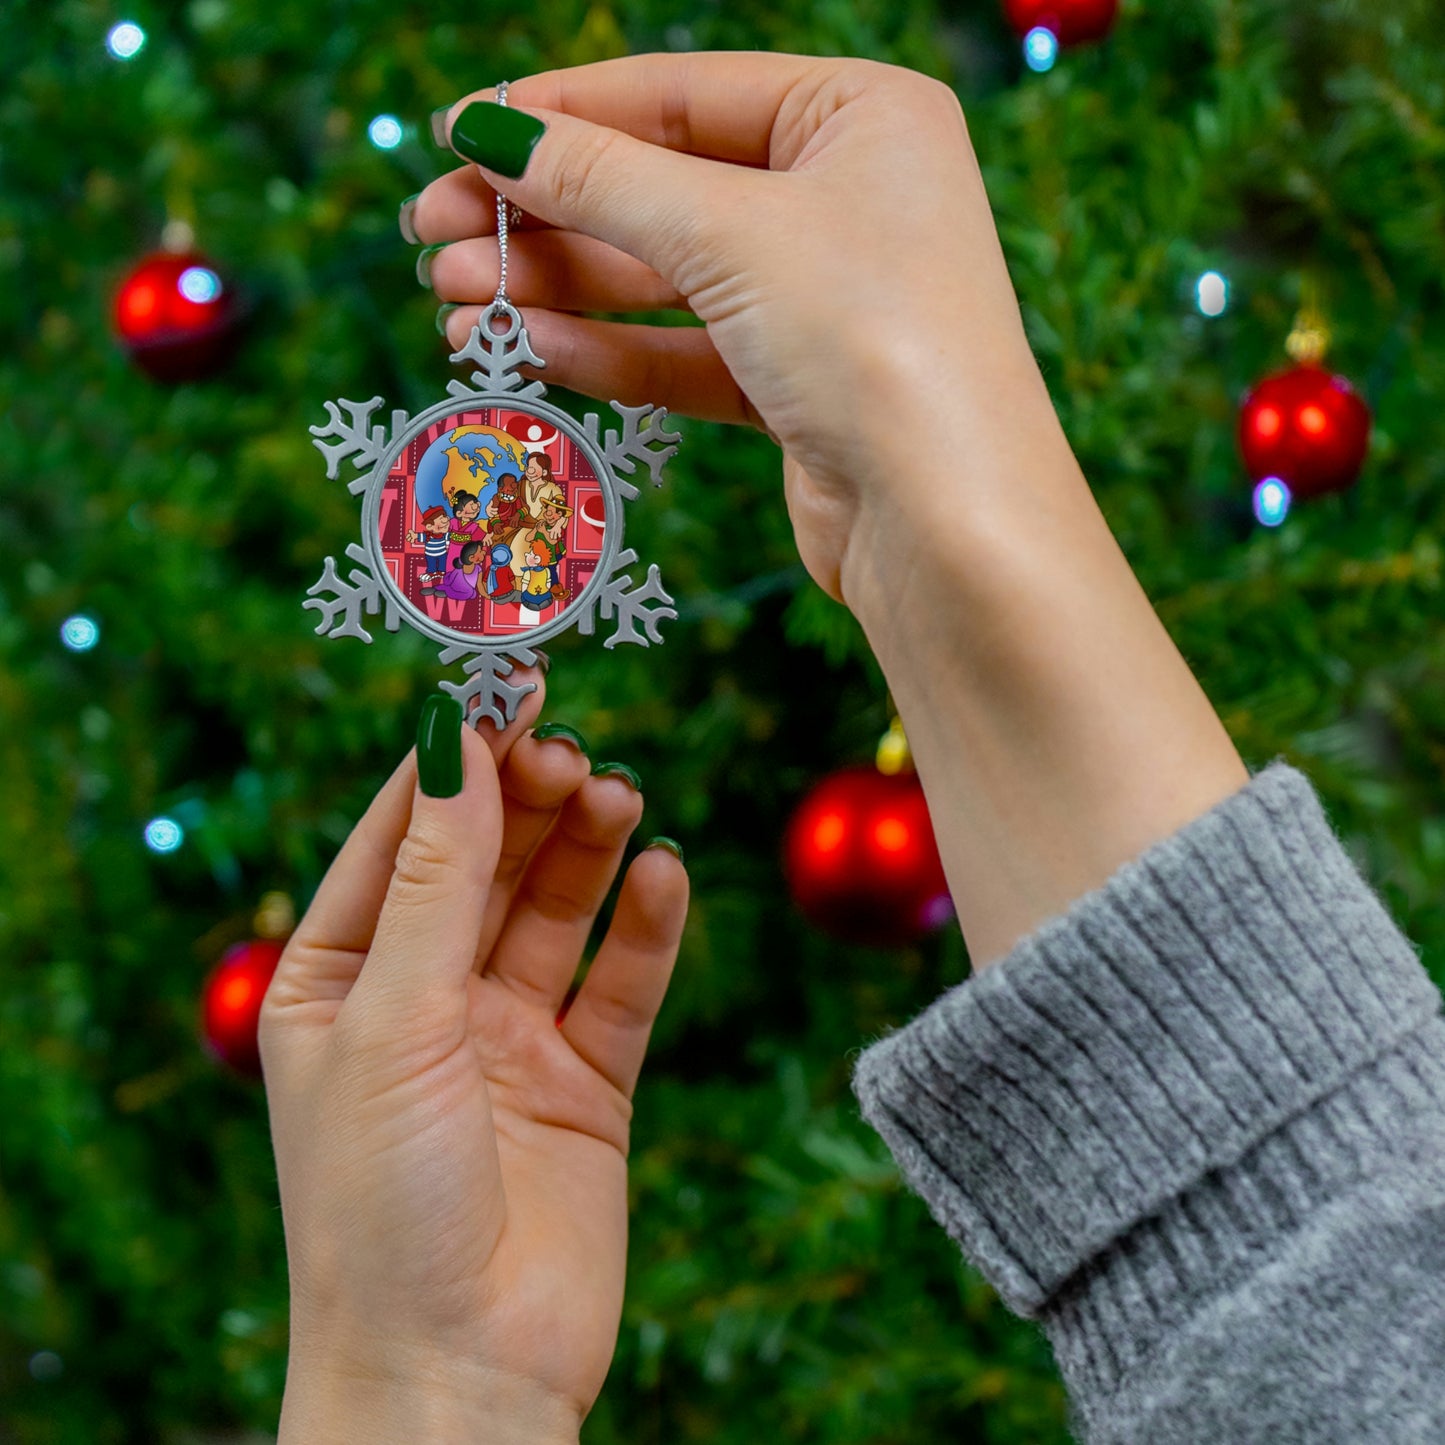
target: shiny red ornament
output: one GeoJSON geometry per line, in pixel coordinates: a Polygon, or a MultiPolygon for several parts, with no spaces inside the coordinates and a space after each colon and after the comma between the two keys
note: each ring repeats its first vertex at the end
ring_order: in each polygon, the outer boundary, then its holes
{"type": "Polygon", "coordinates": [[[1314,363],[1305,363],[1263,379],[1244,399],[1239,419],[1238,440],[1246,467],[1255,483],[1272,476],[1284,481],[1295,497],[1310,497],[1348,490],[1357,480],[1368,450],[1372,420],[1369,408],[1347,380],[1314,363]]]}
{"type": "Polygon", "coordinates": [[[202,379],[220,369],[233,356],[239,311],[231,289],[211,263],[197,253],[160,252],[145,258],[126,276],[115,296],[114,320],[117,336],[136,363],[158,380],[172,382],[202,379]]]}
{"type": "Polygon", "coordinates": [[[210,1053],[239,1073],[258,1078],[262,1075],[257,1032],[261,1005],[284,948],[281,942],[273,940],[254,940],[236,945],[226,952],[204,983],[201,1008],[203,1037],[210,1053]]]}
{"type": "Polygon", "coordinates": [[[1034,29],[1042,27],[1053,33],[1061,47],[1084,43],[1101,39],[1109,33],[1117,17],[1118,0],[1004,0],[1005,17],[1020,38],[1026,38],[1034,29]]]}
{"type": "Polygon", "coordinates": [[[800,910],[815,926],[842,940],[876,946],[899,946],[914,942],[946,924],[955,915],[922,789],[914,772],[888,776],[869,766],[842,769],[822,780],[804,799],[788,825],[784,846],[784,866],[791,894],[800,910]]]}

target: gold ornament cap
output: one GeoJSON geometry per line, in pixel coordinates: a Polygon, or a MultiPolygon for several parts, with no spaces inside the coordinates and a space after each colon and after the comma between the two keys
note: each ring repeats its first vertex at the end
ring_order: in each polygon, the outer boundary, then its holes
{"type": "Polygon", "coordinates": [[[892,719],[889,728],[880,741],[876,751],[875,760],[878,770],[886,776],[893,776],[903,772],[913,770],[913,762],[908,741],[899,717],[895,715],[892,719]]]}

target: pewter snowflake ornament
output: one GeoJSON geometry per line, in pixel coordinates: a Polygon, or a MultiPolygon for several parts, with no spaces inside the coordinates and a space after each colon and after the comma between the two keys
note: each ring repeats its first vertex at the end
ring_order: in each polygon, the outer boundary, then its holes
{"type": "Polygon", "coordinates": [[[500,300],[482,318],[452,362],[475,364],[469,382],[452,380],[447,398],[415,418],[393,409],[389,428],[371,421],[382,400],[326,402],[327,425],[309,429],[334,481],[348,461],[358,474],[347,483],[352,494],[362,494],[361,543],[347,546],[347,576],[331,556],[302,606],[319,612],[318,635],[374,640],[361,619],[381,613],[386,630],[397,631],[402,621],[443,645],[441,663],[463,662],[464,682],[440,681],[440,687],[459,700],[469,723],[484,716],[503,729],[534,685],[507,681],[515,667],[534,664],[536,645],[572,626],[591,636],[599,618],[616,626],[603,645],[660,643],[659,623],[677,615],[654,563],[638,586],[630,573],[638,554],[623,547],[623,504],[639,496],[640,467],[659,488],[664,464],[676,453],[681,435],[666,428],[666,408],[610,403],[621,424],[604,432],[598,414],[588,414],[581,425],[546,401],[544,384],[519,374],[523,364],[542,369],[517,309],[500,300]]]}

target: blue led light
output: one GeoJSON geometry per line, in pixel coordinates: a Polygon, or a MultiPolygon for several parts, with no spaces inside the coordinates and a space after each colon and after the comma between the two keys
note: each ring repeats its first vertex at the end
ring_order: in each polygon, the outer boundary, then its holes
{"type": "Polygon", "coordinates": [[[389,114],[382,114],[373,118],[368,127],[368,135],[372,144],[381,150],[390,150],[396,148],[403,140],[403,128],[397,117],[389,114]]]}
{"type": "Polygon", "coordinates": [[[1207,317],[1216,317],[1222,315],[1227,308],[1229,287],[1226,278],[1217,271],[1208,271],[1200,276],[1196,284],[1196,303],[1200,312],[1207,317]]]}
{"type": "Polygon", "coordinates": [[[124,21],[115,25],[106,35],[106,47],[113,57],[120,60],[129,60],[138,54],[146,43],[146,35],[140,26],[131,21],[124,21]]]}
{"type": "Polygon", "coordinates": [[[1030,30],[1024,41],[1024,53],[1027,64],[1035,72],[1042,73],[1051,70],[1056,62],[1059,51],[1059,41],[1053,31],[1043,25],[1030,30]]]}
{"type": "Polygon", "coordinates": [[[191,266],[182,272],[177,283],[180,294],[193,303],[203,304],[213,301],[219,297],[223,289],[222,283],[218,275],[211,269],[199,266],[191,266]]]}
{"type": "Polygon", "coordinates": [[[184,830],[178,822],[168,817],[157,817],[149,822],[146,826],[144,835],[146,844],[152,851],[163,854],[171,853],[180,847],[184,839],[184,830]]]}
{"type": "Polygon", "coordinates": [[[83,652],[90,650],[98,643],[100,634],[99,625],[88,616],[77,614],[66,619],[61,626],[60,635],[63,643],[70,651],[83,652]]]}
{"type": "Polygon", "coordinates": [[[1291,506],[1291,493],[1286,483],[1278,477],[1268,477],[1261,481],[1254,490],[1253,499],[1254,514],[1262,526],[1277,527],[1285,520],[1291,506]]]}

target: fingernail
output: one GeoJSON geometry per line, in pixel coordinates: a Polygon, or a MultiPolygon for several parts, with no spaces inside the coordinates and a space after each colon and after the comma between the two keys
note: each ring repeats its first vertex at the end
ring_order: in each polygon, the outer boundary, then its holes
{"type": "Polygon", "coordinates": [[[463,782],[461,745],[462,707],[454,697],[433,693],[424,703],[418,725],[417,740],[418,779],[422,792],[429,797],[441,798],[452,797],[461,791],[463,782]]]}
{"type": "Polygon", "coordinates": [[[445,303],[438,308],[435,318],[435,327],[438,334],[445,338],[447,334],[446,321],[450,314],[459,308],[459,303],[445,303]]]}
{"type": "Polygon", "coordinates": [[[683,847],[675,840],[668,837],[659,835],[649,840],[644,846],[643,852],[655,848],[662,848],[674,854],[680,862],[685,862],[683,847]]]}
{"type": "Polygon", "coordinates": [[[545,131],[545,123],[512,107],[490,102],[476,101],[471,104],[458,116],[451,129],[450,145],[457,153],[504,176],[515,179],[523,175],[535,146],[545,131]]]}
{"type": "Polygon", "coordinates": [[[407,243],[413,245],[420,244],[414,225],[414,217],[415,205],[421,193],[417,193],[403,200],[400,206],[398,216],[398,223],[401,234],[407,243]]]}
{"type": "Polygon", "coordinates": [[[430,130],[434,144],[442,148],[447,148],[448,142],[446,124],[446,119],[451,107],[443,105],[432,112],[430,118],[430,130]]]}
{"type": "Polygon", "coordinates": [[[541,671],[544,677],[548,675],[552,664],[549,654],[539,648],[532,648],[535,659],[535,664],[541,671]]]}
{"type": "Polygon", "coordinates": [[[638,792],[642,791],[640,778],[637,772],[628,765],[618,762],[602,762],[593,766],[592,775],[597,777],[618,776],[622,778],[632,786],[638,792]]]}
{"type": "Polygon", "coordinates": [[[574,728],[562,723],[549,723],[533,729],[533,737],[539,741],[560,738],[572,742],[585,757],[590,757],[588,745],[584,737],[574,728]]]}
{"type": "Polygon", "coordinates": [[[419,284],[430,289],[432,285],[431,276],[431,269],[432,259],[437,252],[445,248],[448,243],[438,243],[424,248],[418,255],[416,267],[416,274],[419,284]]]}

